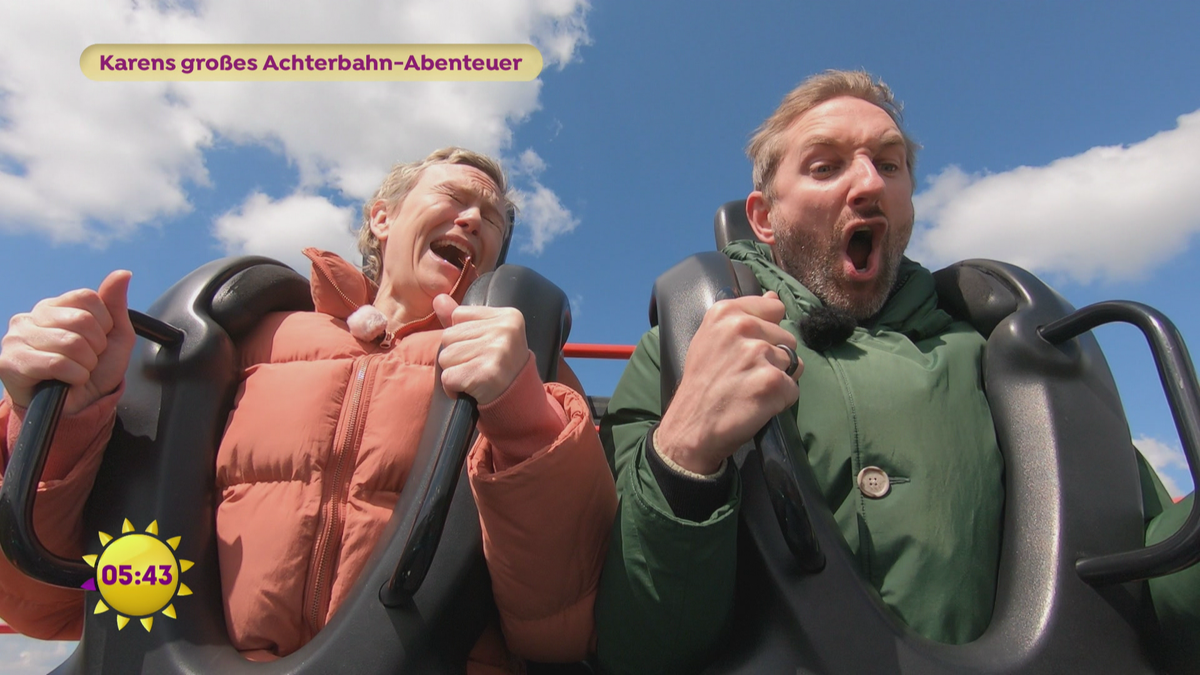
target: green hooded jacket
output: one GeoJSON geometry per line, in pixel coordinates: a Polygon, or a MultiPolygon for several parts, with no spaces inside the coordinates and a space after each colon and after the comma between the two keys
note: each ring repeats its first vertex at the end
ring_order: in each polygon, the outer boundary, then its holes
{"type": "MultiPolygon", "coordinates": [[[[985,340],[968,325],[937,309],[933,275],[920,265],[904,259],[894,293],[873,320],[858,327],[847,341],[819,354],[800,343],[797,351],[805,366],[793,412],[819,484],[865,577],[878,589],[884,602],[917,632],[935,640],[956,644],[970,641],[986,630],[993,607],[1004,499],[1004,469],[982,383],[981,361],[985,340]],[[891,488],[882,497],[872,498],[857,487],[860,470],[874,466],[887,474],[891,488]]],[[[735,475],[727,502],[702,523],[676,518],[657,484],[645,455],[645,437],[661,417],[658,331],[654,328],[642,338],[611,399],[601,432],[616,478],[620,503],[597,602],[598,659],[608,673],[681,673],[696,670],[712,657],[733,605],[740,481],[735,475]]],[[[776,291],[787,309],[782,326],[798,336],[798,323],[821,301],[773,263],[767,246],[739,240],[723,251],[732,259],[748,264],[764,289],[776,291]]],[[[1151,470],[1143,477],[1156,504],[1171,503],[1151,470]]],[[[1199,573],[1192,588],[1200,591],[1199,573]]]]}

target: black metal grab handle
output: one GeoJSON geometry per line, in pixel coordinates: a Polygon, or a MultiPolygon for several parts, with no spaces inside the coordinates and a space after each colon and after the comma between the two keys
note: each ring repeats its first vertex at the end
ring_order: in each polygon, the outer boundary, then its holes
{"type": "MultiPolygon", "coordinates": [[[[9,460],[0,494],[0,548],[11,563],[25,575],[44,583],[62,587],[78,588],[94,575],[94,570],[83,561],[63,558],[49,551],[35,533],[33,511],[37,489],[68,391],[68,385],[58,381],[46,381],[37,385],[18,438],[9,460]]],[[[183,333],[175,327],[131,309],[128,315],[138,335],[168,348],[182,343],[183,333]]]]}
{"type": "MultiPolygon", "coordinates": [[[[801,488],[799,475],[789,452],[780,417],[789,413],[786,410],[770,419],[754,437],[755,446],[762,458],[762,473],[782,535],[800,570],[809,574],[820,572],[824,568],[826,561],[808,514],[807,501],[801,488]]],[[[715,300],[737,297],[731,288],[725,288],[717,293],[715,300]]],[[[807,452],[802,444],[798,451],[807,452]]]]}
{"type": "MultiPolygon", "coordinates": [[[[391,580],[380,589],[380,600],[385,606],[395,607],[408,602],[419,589],[428,572],[438,546],[461,469],[468,453],[478,418],[478,403],[471,397],[462,393],[453,403],[452,409],[440,433],[439,448],[424,496],[420,503],[417,517],[391,580]]],[[[440,366],[437,370],[438,377],[436,386],[440,386],[440,366]]]]}
{"type": "MultiPolygon", "coordinates": [[[[687,348],[700,324],[704,312],[717,301],[760,291],[757,281],[749,269],[717,252],[705,252],[689,257],[661,275],[655,283],[651,307],[652,319],[660,326],[661,400],[665,411],[681,379],[687,348]]],[[[776,415],[754,437],[755,444],[762,457],[763,476],[782,535],[802,572],[815,573],[824,568],[825,560],[810,519],[798,471],[788,450],[780,419],[776,415]]],[[[806,452],[801,444],[797,451],[806,452]]]]}
{"type": "MultiPolygon", "coordinates": [[[[1039,329],[1039,334],[1050,343],[1057,345],[1106,323],[1121,322],[1133,324],[1140,329],[1147,339],[1181,440],[1194,485],[1200,485],[1200,387],[1187,348],[1177,329],[1165,315],[1146,305],[1128,301],[1110,301],[1090,305],[1039,329]]],[[[1092,585],[1115,584],[1161,576],[1178,571],[1200,562],[1200,508],[1194,504],[1192,510],[1182,527],[1168,539],[1148,547],[1131,551],[1083,558],[1077,562],[1076,569],[1081,578],[1092,585]]]]}
{"type": "MultiPolygon", "coordinates": [[[[441,366],[436,369],[436,383],[429,419],[437,419],[442,406],[453,405],[445,424],[433,431],[437,436],[431,468],[420,470],[415,467],[408,480],[423,481],[423,494],[418,506],[417,514],[391,580],[380,588],[380,600],[385,606],[396,607],[410,601],[425,579],[439,544],[460,474],[470,448],[478,415],[477,402],[468,395],[460,395],[452,402],[440,392],[441,366]]],[[[463,305],[521,308],[525,320],[527,344],[536,357],[538,373],[544,382],[552,381],[556,376],[559,353],[570,329],[570,315],[566,297],[559,288],[532,270],[514,265],[504,265],[494,272],[483,275],[471,286],[463,300],[463,305]]]]}
{"type": "MultiPolygon", "coordinates": [[[[785,541],[800,570],[809,574],[820,572],[825,567],[826,559],[810,519],[797,470],[791,458],[782,430],[781,422],[778,415],[771,419],[755,437],[755,442],[762,458],[762,470],[773,508],[785,541]]],[[[806,452],[802,446],[799,452],[806,452]]]]}

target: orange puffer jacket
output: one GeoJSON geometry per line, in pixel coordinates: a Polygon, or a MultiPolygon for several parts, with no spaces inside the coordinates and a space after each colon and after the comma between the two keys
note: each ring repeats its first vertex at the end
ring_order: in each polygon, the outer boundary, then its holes
{"type": "MultiPolygon", "coordinates": [[[[216,524],[227,622],[234,645],[253,659],[287,655],[307,642],[331,618],[362,570],[408,476],[435,384],[434,363],[441,333],[435,316],[404,326],[389,349],[353,338],[344,320],[356,308],[371,301],[372,287],[357,269],[334,255],[311,250],[313,296],[318,311],[268,314],[241,345],[243,379],[218,453],[216,477],[220,496],[216,524]]],[[[586,404],[576,391],[559,384],[540,385],[531,360],[507,392],[480,412],[481,437],[467,462],[484,534],[484,547],[507,648],[522,657],[540,660],[577,660],[586,654],[592,634],[592,606],[616,504],[612,480],[586,404]]],[[[61,425],[35,508],[36,528],[52,550],[74,557],[82,548],[81,510],[110,430],[119,390],[61,425]]],[[[0,616],[20,631],[40,637],[77,638],[83,621],[82,592],[48,588],[23,577],[0,559],[0,616]]],[[[471,671],[484,672],[509,661],[488,632],[472,656],[471,671]]],[[[0,458],[5,461],[24,413],[5,399],[0,415],[8,430],[0,458]]]]}

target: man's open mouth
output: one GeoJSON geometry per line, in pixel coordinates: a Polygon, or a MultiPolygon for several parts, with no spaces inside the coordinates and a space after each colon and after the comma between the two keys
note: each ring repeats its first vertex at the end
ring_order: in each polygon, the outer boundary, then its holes
{"type": "Polygon", "coordinates": [[[456,241],[448,239],[443,239],[433,242],[430,246],[430,250],[435,254],[448,262],[460,270],[466,266],[467,262],[471,260],[472,254],[469,248],[465,245],[456,241]]]}
{"type": "Polygon", "coordinates": [[[845,241],[845,255],[853,274],[870,276],[876,267],[875,262],[879,257],[878,250],[882,245],[882,239],[886,230],[886,223],[863,223],[854,227],[845,241]]]}
{"type": "Polygon", "coordinates": [[[851,236],[847,249],[847,254],[854,265],[857,271],[865,272],[868,266],[870,255],[873,249],[873,237],[869,229],[863,228],[855,231],[851,236]]]}

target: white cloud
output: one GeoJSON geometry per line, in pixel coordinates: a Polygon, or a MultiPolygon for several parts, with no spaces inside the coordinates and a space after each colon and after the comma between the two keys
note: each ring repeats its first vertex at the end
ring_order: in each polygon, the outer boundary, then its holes
{"type": "Polygon", "coordinates": [[[521,235],[525,240],[521,245],[521,250],[535,254],[541,254],[549,242],[558,236],[573,231],[580,223],[561,202],[556,194],[536,180],[532,180],[532,191],[515,190],[513,197],[520,210],[518,221],[528,229],[527,235],[521,235]]]}
{"type": "Polygon", "coordinates": [[[527,149],[521,153],[513,164],[512,172],[516,175],[530,176],[535,178],[541,174],[545,169],[546,165],[544,161],[536,152],[531,149],[527,149]]]}
{"type": "Polygon", "coordinates": [[[1154,438],[1143,436],[1134,439],[1133,443],[1156,471],[1171,496],[1177,498],[1184,496],[1194,488],[1191,484],[1189,469],[1183,451],[1178,445],[1170,444],[1154,438]],[[1184,485],[1179,484],[1182,480],[1184,485]]]}
{"type": "Polygon", "coordinates": [[[582,294],[576,293],[569,298],[569,303],[571,311],[573,322],[577,322],[582,317],[583,313],[584,298],[582,294]]]}
{"type": "Polygon", "coordinates": [[[337,207],[323,197],[298,193],[277,201],[255,191],[237,209],[221,216],[213,226],[213,234],[223,245],[228,255],[265,255],[279,260],[307,275],[311,264],[301,253],[302,248],[311,246],[335,252],[353,263],[358,263],[360,256],[357,251],[356,236],[351,230],[358,226],[356,209],[337,207]]]}
{"type": "Polygon", "coordinates": [[[1179,117],[1177,127],[1130,146],[1100,147],[1038,167],[1021,167],[998,174],[966,174],[954,165],[928,180],[928,188],[914,198],[919,221],[912,248],[912,256],[934,267],[973,256],[1004,260],[1041,273],[1060,274],[1084,283],[1097,279],[1118,280],[1136,278],[1186,249],[1189,239],[1200,230],[1200,201],[1195,200],[1195,188],[1200,182],[1200,110],[1179,117]]]}
{"type": "MultiPolygon", "coordinates": [[[[511,152],[512,128],[539,107],[540,80],[526,83],[113,83],[89,81],[79,70],[78,55],[92,43],[437,43],[532,43],[541,49],[547,68],[565,66],[588,41],[584,20],[587,0],[351,0],[335,4],[306,0],[281,5],[237,0],[198,0],[184,8],[175,3],[52,0],[8,6],[0,26],[0,231],[44,233],[56,240],[102,245],[145,224],[189,211],[188,184],[209,182],[202,154],[218,137],[236,144],[263,144],[279,151],[299,170],[302,194],[333,187],[351,200],[368,198],[392,162],[420,158],[436,147],[455,144],[492,154],[511,152]]],[[[532,191],[545,203],[557,202],[552,193],[542,196],[536,183],[532,191]]]]}
{"type": "Polygon", "coordinates": [[[540,182],[540,176],[547,166],[543,159],[531,149],[525,149],[512,164],[512,172],[514,176],[525,181],[529,189],[514,189],[512,196],[519,210],[517,232],[522,242],[520,246],[522,251],[540,255],[548,243],[558,236],[573,231],[580,223],[561,202],[555,193],[540,182]]]}

